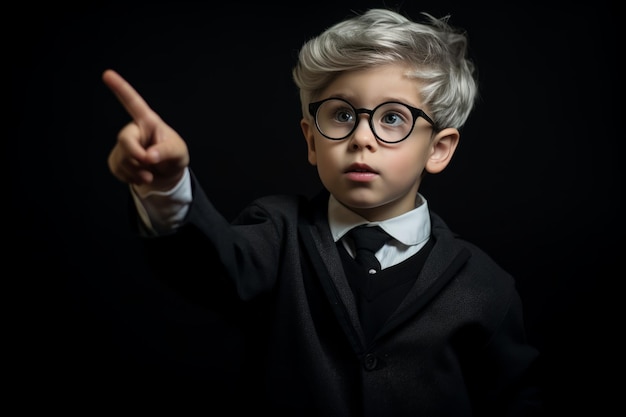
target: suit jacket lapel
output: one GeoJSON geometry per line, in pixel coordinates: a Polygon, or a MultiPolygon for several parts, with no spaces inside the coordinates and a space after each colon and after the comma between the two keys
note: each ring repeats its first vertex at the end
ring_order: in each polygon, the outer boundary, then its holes
{"type": "Polygon", "coordinates": [[[432,249],[412,288],[385,324],[377,336],[381,336],[396,327],[409,318],[419,313],[446,285],[457,273],[467,261],[470,256],[470,251],[455,243],[453,235],[438,217],[431,215],[433,235],[435,239],[435,243],[432,249]]]}
{"type": "Polygon", "coordinates": [[[364,335],[360,325],[355,299],[344,272],[342,262],[338,251],[329,229],[327,216],[328,192],[323,192],[311,201],[312,209],[307,213],[311,216],[300,215],[299,231],[304,246],[312,261],[317,276],[340,324],[347,336],[355,352],[359,354],[363,352],[365,345],[364,335]]]}

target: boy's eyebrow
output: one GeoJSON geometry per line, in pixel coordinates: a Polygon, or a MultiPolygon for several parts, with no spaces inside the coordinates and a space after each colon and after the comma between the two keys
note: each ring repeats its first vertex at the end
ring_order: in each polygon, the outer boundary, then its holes
{"type": "Polygon", "coordinates": [[[337,94],[331,94],[327,96],[323,97],[320,97],[316,100],[314,101],[319,101],[324,100],[330,98],[339,98],[350,102],[354,99],[354,95],[344,94],[345,93],[341,93],[337,94]]]}
{"type": "MultiPolygon", "coordinates": [[[[409,105],[413,107],[420,108],[423,106],[405,98],[400,98],[388,96],[384,97],[379,99],[372,105],[368,108],[372,109],[377,106],[383,103],[390,102],[397,102],[409,105]]],[[[369,107],[357,104],[358,100],[353,96],[351,97],[347,95],[343,94],[333,94],[326,97],[322,97],[318,99],[312,101],[319,101],[327,99],[334,98],[342,99],[350,103],[356,108],[367,108],[369,107]]]]}

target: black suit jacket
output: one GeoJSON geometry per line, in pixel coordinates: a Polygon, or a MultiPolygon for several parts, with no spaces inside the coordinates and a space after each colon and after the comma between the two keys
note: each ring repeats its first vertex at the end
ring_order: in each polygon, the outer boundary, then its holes
{"type": "MultiPolygon", "coordinates": [[[[412,288],[375,338],[367,343],[358,316],[354,297],[343,270],[341,258],[331,235],[327,219],[328,192],[324,191],[312,200],[299,196],[276,195],[260,198],[244,209],[234,221],[229,222],[218,212],[192,175],[194,200],[184,226],[173,236],[147,239],[162,266],[169,246],[193,259],[193,253],[211,253],[214,257],[197,279],[211,280],[210,291],[220,291],[223,284],[217,277],[222,277],[240,300],[259,309],[247,319],[254,331],[250,353],[252,366],[246,390],[241,397],[257,411],[266,410],[294,416],[499,416],[538,415],[541,402],[534,385],[537,350],[526,342],[521,303],[513,278],[476,246],[455,236],[436,214],[431,213],[432,231],[435,243],[412,288]]],[[[176,258],[177,266],[187,261],[176,258]]]]}

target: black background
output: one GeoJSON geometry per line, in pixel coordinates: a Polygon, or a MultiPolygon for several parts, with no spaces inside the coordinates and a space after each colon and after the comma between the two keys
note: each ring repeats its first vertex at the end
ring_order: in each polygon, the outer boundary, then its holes
{"type": "MultiPolygon", "coordinates": [[[[17,347],[10,357],[15,398],[28,398],[22,404],[69,410],[92,410],[132,399],[137,407],[161,407],[170,391],[189,389],[185,402],[210,408],[212,404],[230,401],[229,390],[239,372],[242,337],[204,304],[190,301],[153,279],[142,259],[139,245],[127,222],[128,188],[110,175],[105,160],[128,116],[99,78],[105,68],[114,68],[130,81],[156,111],[188,141],[192,167],[219,209],[230,219],[256,196],[279,192],[314,194],[321,185],[306,158],[306,147],[299,128],[300,106],[290,75],[297,50],[305,40],[349,14],[384,2],[336,2],[284,6],[171,2],[144,4],[62,5],[22,5],[5,17],[4,38],[8,51],[9,75],[8,135],[5,139],[9,192],[5,281],[18,284],[19,292],[6,291],[10,345],[17,347]],[[13,19],[15,30],[5,27],[13,19]],[[148,396],[136,396],[147,388],[148,396]]],[[[451,14],[451,23],[469,31],[471,55],[479,68],[480,101],[462,132],[461,145],[445,172],[427,178],[421,192],[455,231],[483,248],[517,279],[525,305],[529,337],[545,354],[545,381],[551,405],[560,412],[598,410],[607,406],[611,388],[608,377],[617,365],[614,293],[621,287],[624,225],[622,220],[623,178],[618,165],[623,149],[622,30],[618,29],[617,7],[599,1],[582,6],[517,3],[491,8],[464,1],[392,3],[413,18],[422,10],[437,16],[451,14]]]]}

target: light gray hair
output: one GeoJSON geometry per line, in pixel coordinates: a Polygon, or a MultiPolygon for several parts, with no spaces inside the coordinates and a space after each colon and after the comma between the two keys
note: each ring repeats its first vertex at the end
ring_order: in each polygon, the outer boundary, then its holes
{"type": "Polygon", "coordinates": [[[462,128],[474,105],[478,93],[474,64],[468,57],[468,40],[466,33],[447,24],[450,16],[436,18],[424,12],[425,24],[413,21],[394,11],[383,9],[370,9],[361,15],[357,15],[335,24],[316,37],[305,42],[299,52],[297,63],[293,70],[293,79],[299,90],[303,116],[308,117],[308,103],[319,98],[320,93],[339,75],[345,72],[361,70],[387,64],[405,64],[411,69],[407,75],[419,82],[422,105],[440,129],[445,127],[462,128]]]}

